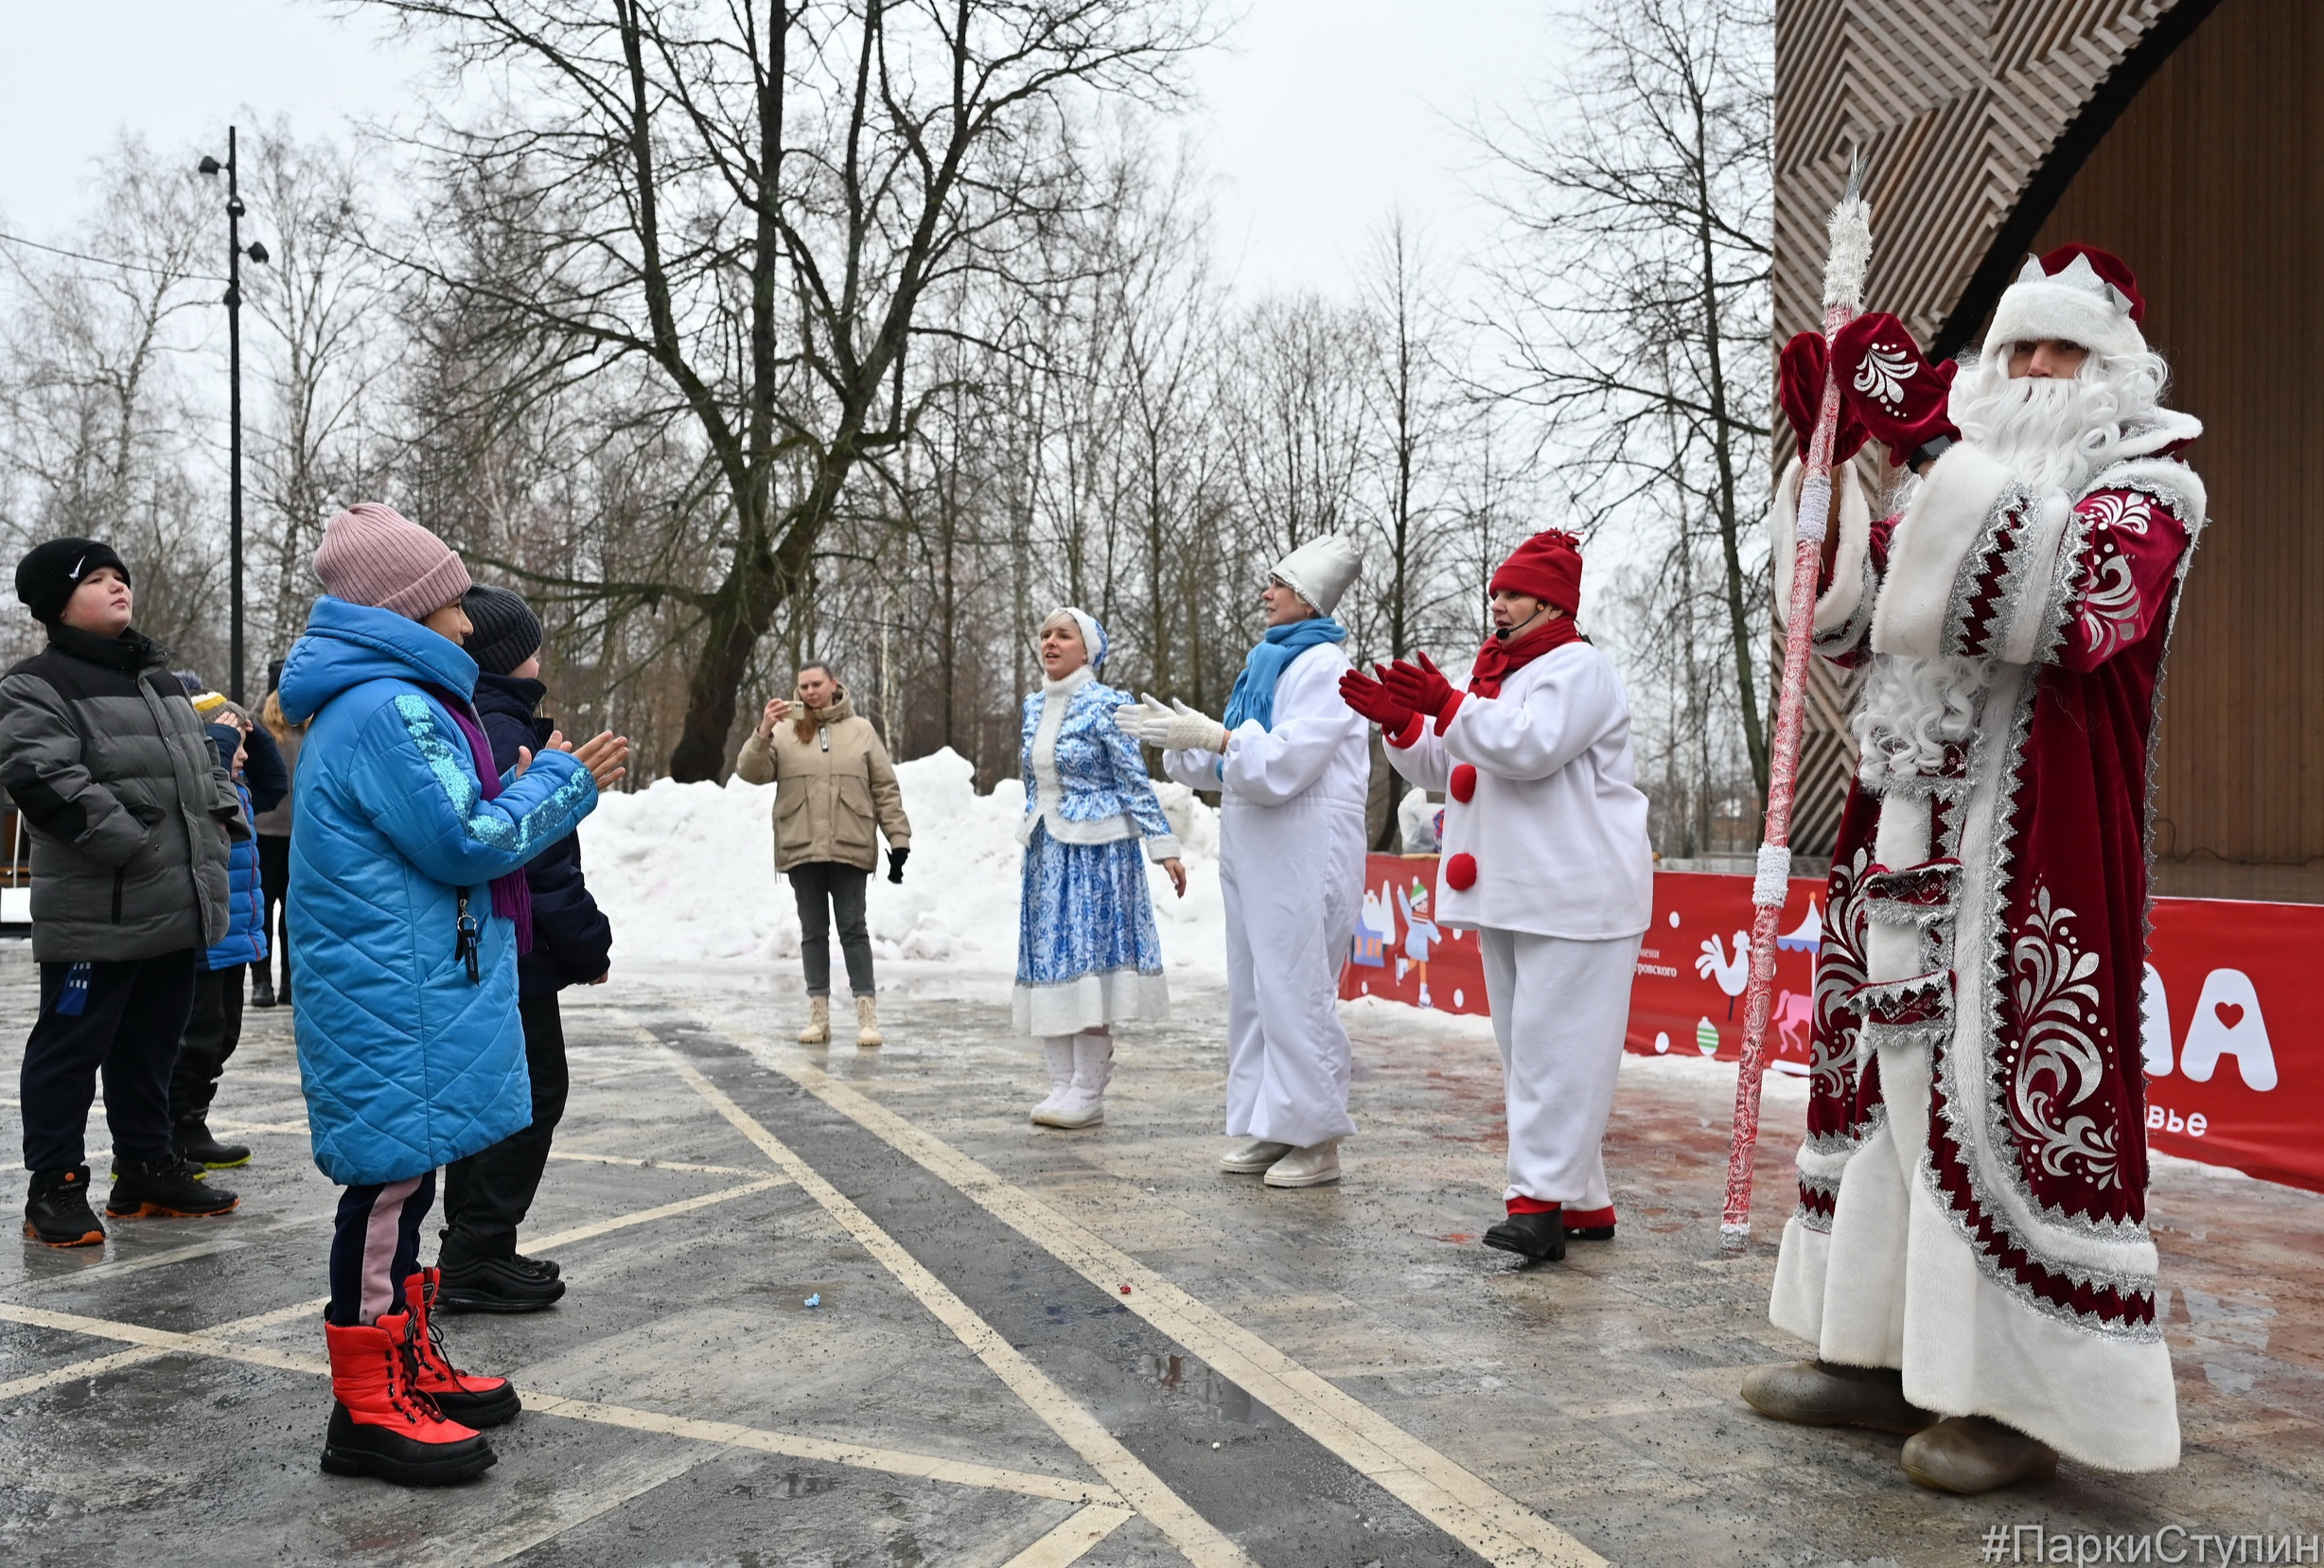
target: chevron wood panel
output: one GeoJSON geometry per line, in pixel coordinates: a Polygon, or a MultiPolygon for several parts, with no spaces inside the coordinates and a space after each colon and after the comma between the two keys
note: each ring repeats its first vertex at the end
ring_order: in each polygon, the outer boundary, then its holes
{"type": "MultiPolygon", "coordinates": [[[[1895,312],[1925,343],[1936,335],[2045,160],[2114,69],[2178,0],[1776,0],[1775,230],[1773,301],[1778,341],[1820,324],[1824,216],[1842,191],[1852,147],[1867,156],[1875,243],[1867,303],[1895,312]]],[[[1854,693],[1850,677],[1819,662],[1810,692],[1793,840],[1806,854],[1828,848],[1856,758],[1843,718],[1854,693]]]]}

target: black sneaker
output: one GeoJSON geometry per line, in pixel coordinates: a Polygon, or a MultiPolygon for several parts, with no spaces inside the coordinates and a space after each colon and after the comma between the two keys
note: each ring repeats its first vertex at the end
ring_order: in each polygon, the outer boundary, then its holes
{"type": "Polygon", "coordinates": [[[222,1143],[213,1136],[207,1128],[205,1117],[197,1116],[179,1121],[174,1130],[173,1140],[176,1151],[183,1158],[206,1170],[228,1169],[247,1164],[252,1154],[248,1146],[222,1143]]]}
{"type": "Polygon", "coordinates": [[[512,1260],[519,1266],[552,1280],[561,1278],[561,1267],[555,1260],[548,1259],[535,1259],[519,1253],[513,1255],[512,1260]]]}
{"type": "Polygon", "coordinates": [[[238,1204],[238,1196],[230,1190],[211,1187],[189,1172],[188,1164],[175,1155],[156,1161],[115,1160],[114,1185],[105,1210],[112,1217],[214,1217],[232,1211],[238,1204]]]}
{"type": "Polygon", "coordinates": [[[1545,1213],[1511,1214],[1484,1233],[1481,1241],[1488,1246],[1514,1253],[1535,1261],[1561,1261],[1567,1253],[1561,1212],[1554,1210],[1545,1213]]]}
{"type": "Polygon", "coordinates": [[[520,1313],[537,1312],[554,1305],[567,1290],[561,1279],[537,1273],[511,1258],[487,1258],[443,1263],[436,1305],[439,1312],[520,1313]]]}
{"type": "Polygon", "coordinates": [[[54,1248],[101,1244],[107,1234],[86,1200],[90,1172],[85,1165],[65,1170],[33,1172],[29,1182],[24,1228],[26,1237],[54,1248]]]}

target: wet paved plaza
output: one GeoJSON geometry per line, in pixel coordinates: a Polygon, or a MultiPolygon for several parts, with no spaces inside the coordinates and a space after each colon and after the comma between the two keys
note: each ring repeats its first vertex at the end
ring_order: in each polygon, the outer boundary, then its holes
{"type": "MultiPolygon", "coordinates": [[[[1742,1367],[1802,1353],[1763,1315],[1799,1117],[1797,1098],[1771,1097],[1754,1248],[1722,1255],[1716,1241],[1730,1090],[1685,1064],[1628,1063],[1608,1149],[1622,1235],[1531,1271],[1474,1242],[1499,1210],[1498,1066],[1482,1027],[1368,1003],[1347,1010],[1360,1059],[1345,1185],[1286,1193],[1217,1172],[1223,997],[1182,988],[1176,1024],[1125,1037],[1103,1129],[1059,1135],[1026,1123],[1040,1067],[997,1004],[888,995],[886,1049],[797,1047],[793,982],[726,970],[566,993],[574,1089],[524,1249],[558,1258],[572,1290],[547,1313],[446,1320],[455,1360],[517,1380],[526,1413],[490,1435],[501,1463],[469,1486],[420,1493],[324,1476],[315,1464],[329,1405],[318,1313],[334,1190],[311,1167],[286,1013],[253,1012],[212,1126],[257,1150],[251,1167],[217,1176],[245,1198],[223,1221],[118,1222],[105,1249],[0,1248],[0,1560],[10,1564],[1145,1565],[1973,1563],[1994,1524],[2129,1536],[2163,1528],[2280,1536],[2324,1530],[2324,1197],[2172,1165],[2154,1192],[2187,1451],[2176,1472],[2123,1479],[2064,1465],[2056,1482],[1972,1501],[1924,1492],[1902,1475],[1893,1436],[1789,1428],[1755,1418],[1734,1394],[1742,1367]]],[[[15,1063],[35,998],[25,945],[0,943],[0,1137],[16,1150],[15,1063]]]]}

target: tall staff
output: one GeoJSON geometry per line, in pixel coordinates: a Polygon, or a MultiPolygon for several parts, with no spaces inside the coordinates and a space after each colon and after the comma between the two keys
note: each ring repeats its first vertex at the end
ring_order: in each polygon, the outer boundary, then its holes
{"type": "Polygon", "coordinates": [[[1722,1245],[1738,1248],[1749,1241],[1751,1199],[1779,921],[1788,886],[1790,854],[1788,839],[1804,714],[1803,698],[1816,592],[1832,499],[1831,467],[1840,412],[1840,395],[1829,347],[1832,340],[1861,309],[1862,287],[1871,255],[1870,207],[1861,196],[1861,156],[1852,161],[1848,183],[1827,223],[1828,251],[1823,288],[1825,355],[1824,381],[1799,501],[1791,590],[1763,842],[1757,854],[1744,1041],[1739,1067],[1721,1234],[1722,1245]]]}

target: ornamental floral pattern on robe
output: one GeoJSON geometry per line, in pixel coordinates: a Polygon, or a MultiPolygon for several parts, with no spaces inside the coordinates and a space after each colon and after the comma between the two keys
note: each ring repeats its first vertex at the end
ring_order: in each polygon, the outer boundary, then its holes
{"type": "MultiPolygon", "coordinates": [[[[1919,1176],[1989,1277],[2031,1310],[2108,1337],[2157,1338],[2156,1278],[2122,1260],[2146,1243],[2144,1086],[2139,1039],[2146,934],[2149,768],[2159,678],[2180,581],[2202,520],[2201,485],[2173,460],[2118,463],[2069,506],[2014,484],[1991,505],[1942,607],[1942,654],[1981,661],[1987,681],[1966,739],[1906,772],[1871,754],[1852,787],[1835,848],[1816,982],[1806,1150],[1819,1156],[1846,1156],[1886,1119],[1875,1047],[1922,1042],[1931,1051],[1928,1125],[1892,1132],[1923,1147],[1919,1176]],[[1929,857],[1914,866],[1881,866],[1875,850],[1883,800],[1927,801],[1929,857]],[[1868,926],[1912,928],[1916,972],[1903,979],[1869,979],[1868,926]]],[[[1868,658],[1872,613],[1900,519],[1873,523],[1863,610],[1817,636],[1818,652],[1847,664],[1868,658]]],[[[1797,1215],[1807,1228],[1829,1230],[1840,1177],[1802,1172],[1797,1215]]]]}

